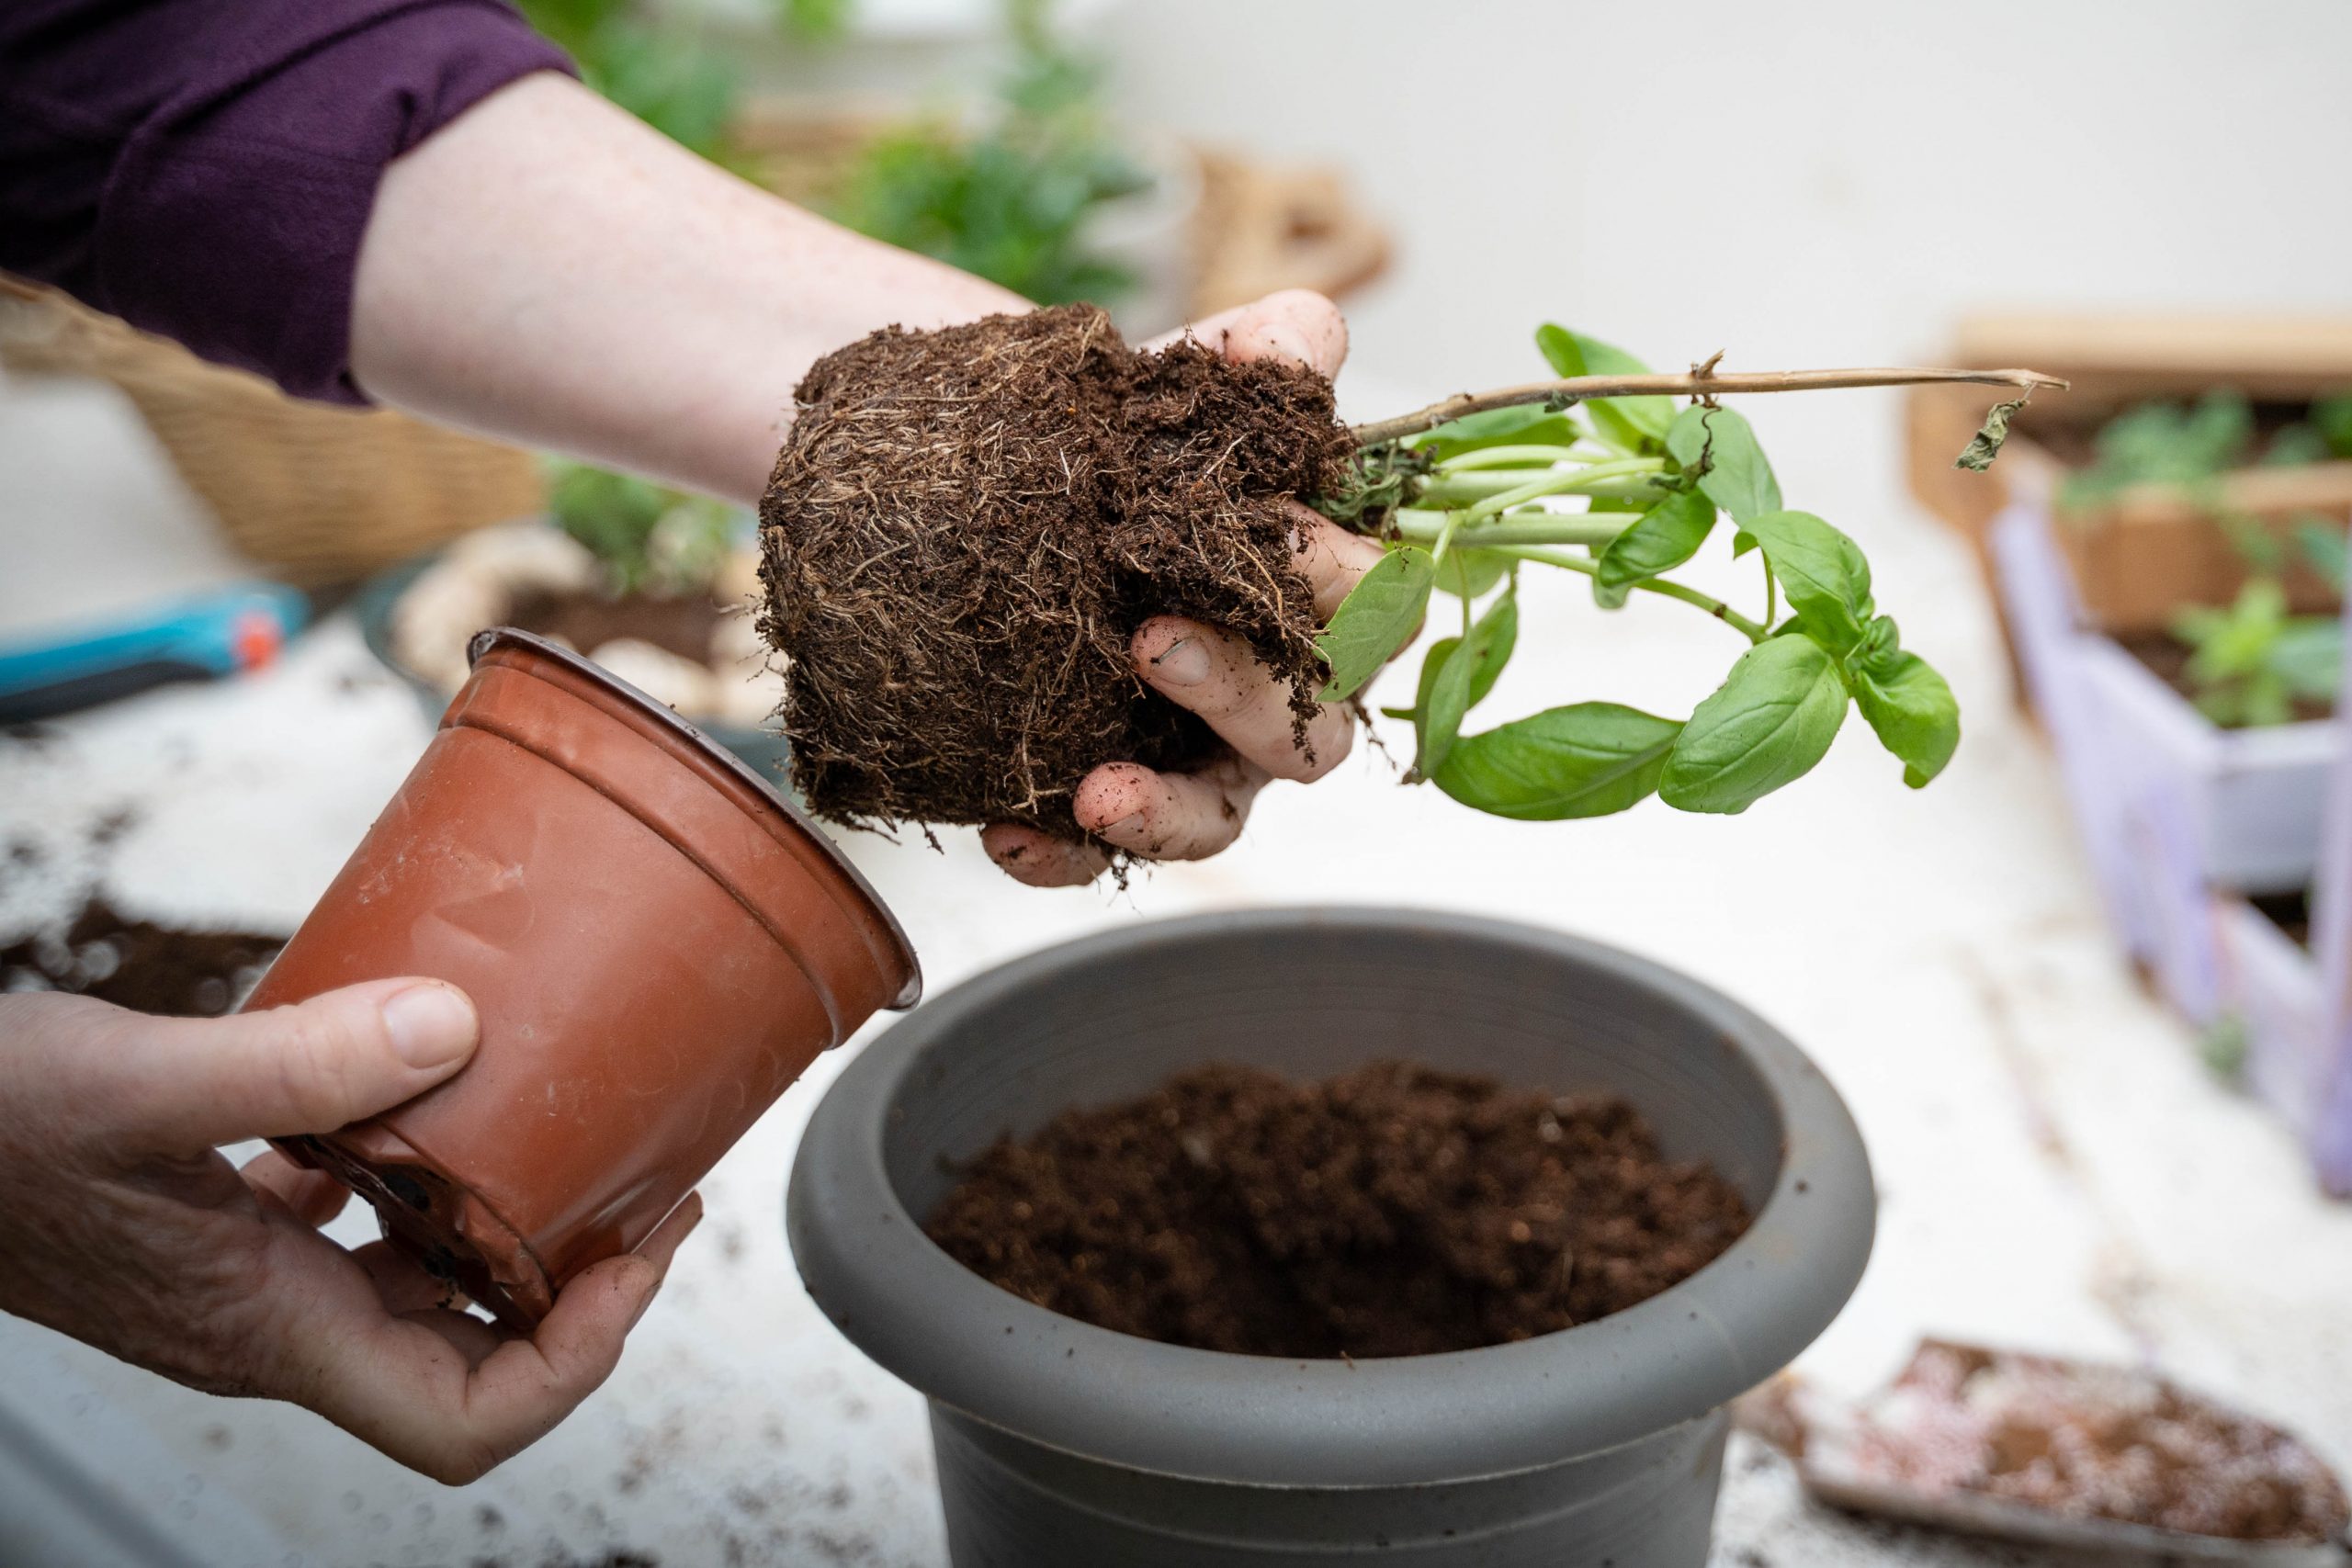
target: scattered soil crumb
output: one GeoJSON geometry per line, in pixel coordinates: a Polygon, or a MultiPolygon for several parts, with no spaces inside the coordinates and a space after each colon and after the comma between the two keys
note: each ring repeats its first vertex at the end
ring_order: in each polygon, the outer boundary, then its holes
{"type": "Polygon", "coordinates": [[[1750,1216],[1738,1192],[1704,1164],[1666,1161],[1642,1115],[1614,1097],[1555,1095],[1408,1064],[1385,1061],[1325,1081],[1293,1082],[1249,1066],[1214,1065],[1188,1071],[1136,1101],[1067,1112],[1028,1139],[992,1146],[930,1219],[929,1234],[968,1268],[1027,1300],[1104,1327],[1197,1348],[1289,1358],[1387,1357],[1471,1348],[1565,1329],[1645,1301],[1704,1267],[1746,1231],[1750,1216]]]}
{"type": "Polygon", "coordinates": [[[1292,686],[1299,735],[1320,681],[1311,588],[1298,565],[1285,499],[1318,494],[1337,473],[1349,447],[1327,379],[1292,363],[1232,364],[1195,341],[1147,355],[1128,348],[1100,309],[1069,305],[920,333],[888,328],[821,359],[795,391],[797,411],[762,507],[766,636],[792,662],[786,720],[796,783],[820,814],[856,824],[1022,822],[1075,839],[1071,795],[1088,770],[1107,760],[1179,768],[1220,751],[1204,724],[1144,687],[1130,664],[1130,637],[1151,615],[1177,613],[1227,627],[1292,686]]]}
{"type": "Polygon", "coordinates": [[[93,824],[87,835],[89,843],[95,847],[105,848],[111,846],[142,820],[142,815],[136,807],[125,806],[107,812],[93,824]]]}
{"type": "Polygon", "coordinates": [[[2344,1487],[2324,1462],[2290,1432],[2199,1396],[2151,1373],[1930,1341],[1869,1411],[1852,1441],[1851,1462],[1860,1473],[1925,1492],[1976,1492],[2069,1517],[2106,1518],[2208,1536],[2247,1540],[2322,1542],[2340,1536],[2352,1517],[2344,1487]]]}
{"type": "Polygon", "coordinates": [[[282,946],[285,937],[247,932],[183,930],[125,918],[95,895],[64,929],[43,931],[0,949],[0,991],[55,990],[87,995],[140,1011],[174,1016],[220,1016],[241,1002],[282,946]]]}

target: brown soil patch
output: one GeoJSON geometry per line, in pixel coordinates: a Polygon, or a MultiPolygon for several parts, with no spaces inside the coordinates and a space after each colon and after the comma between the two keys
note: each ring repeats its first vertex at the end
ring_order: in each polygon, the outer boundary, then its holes
{"type": "Polygon", "coordinates": [[[181,930],[120,917],[102,900],[94,897],[64,930],[41,932],[0,950],[0,990],[55,990],[85,995],[146,1013],[204,1017],[223,1015],[243,1000],[284,943],[284,937],[243,932],[181,930]]]}
{"type": "Polygon", "coordinates": [[[1283,498],[1317,494],[1335,474],[1348,449],[1326,379],[1288,364],[1230,365],[1199,344],[1146,355],[1128,348],[1099,309],[1072,305],[925,333],[884,330],[821,359],[797,389],[797,413],[762,507],[766,635],[792,661],[785,718],[796,783],[819,813],[856,824],[1023,822],[1075,838],[1070,795],[1091,766],[1123,759],[1167,769],[1198,762],[1218,750],[1207,727],[1145,688],[1129,667],[1129,637],[1151,615],[1175,612],[1229,627],[1294,686],[1302,720],[1320,681],[1310,588],[1297,566],[1283,498]]]}
{"type": "Polygon", "coordinates": [[[1564,1329],[1641,1303],[1700,1269],[1745,1232],[1750,1217],[1738,1193],[1705,1165],[1664,1161],[1645,1119],[1621,1100],[1509,1089],[1493,1080],[1385,1061],[1326,1081],[1295,1083],[1253,1067],[1216,1064],[1181,1074],[1139,1100],[1065,1113],[1031,1138],[991,1147],[930,1219],[929,1235],[967,1267],[1035,1303],[1110,1329],[1196,1348],[1291,1358],[1387,1357],[1473,1348],[1564,1329]]]}

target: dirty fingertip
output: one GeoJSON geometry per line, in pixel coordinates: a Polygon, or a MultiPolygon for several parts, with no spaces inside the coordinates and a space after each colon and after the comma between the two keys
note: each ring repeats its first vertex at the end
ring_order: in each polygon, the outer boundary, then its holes
{"type": "Polygon", "coordinates": [[[1073,813],[1080,827],[1125,850],[1143,849],[1159,783],[1150,770],[1136,763],[1112,763],[1096,768],[1082,783],[1073,802],[1073,813]]]}
{"type": "Polygon", "coordinates": [[[994,824],[981,829],[982,847],[1001,870],[1024,885],[1043,888],[1080,886],[1091,881],[1108,863],[1106,856],[1049,838],[1034,829],[1012,824],[994,824]]]}
{"type": "Polygon", "coordinates": [[[1285,288],[1260,300],[1228,335],[1228,355],[1236,360],[1283,357],[1329,376],[1336,375],[1346,357],[1348,343],[1344,318],[1329,299],[1308,290],[1285,288]]]}

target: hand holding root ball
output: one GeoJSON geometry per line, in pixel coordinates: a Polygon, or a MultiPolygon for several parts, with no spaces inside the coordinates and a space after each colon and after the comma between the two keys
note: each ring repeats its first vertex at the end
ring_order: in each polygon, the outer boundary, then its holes
{"type": "MultiPolygon", "coordinates": [[[[1302,744],[1295,733],[1290,684],[1265,669],[1246,642],[1218,628],[1174,614],[1146,621],[1130,640],[1135,671],[1154,691],[1206,721],[1233,751],[1193,770],[1161,773],[1133,761],[1106,761],[1086,775],[1072,804],[1077,823],[1096,841],[1074,843],[1010,822],[982,829],[982,844],[1006,873],[1033,886],[1075,886],[1091,882],[1111,862],[1102,844],[1145,860],[1193,860],[1213,855],[1235,842],[1258,789],[1273,778],[1310,783],[1328,773],[1352,750],[1353,720],[1342,705],[1320,704],[1302,744]]],[[[1319,295],[1293,289],[1205,320],[1188,331],[1234,364],[1271,358],[1301,364],[1327,378],[1337,377],[1348,349],[1345,324],[1336,306],[1319,295]]],[[[1293,501],[1297,565],[1313,588],[1315,618],[1325,621],[1382,552],[1376,545],[1293,501]]]]}
{"type": "Polygon", "coordinates": [[[200,1391],[301,1404],[401,1462],[452,1485],[472,1480],[551,1429],[604,1381],[661,1283],[673,1252],[701,1215],[692,1196],[633,1254],[599,1262],[569,1281],[535,1335],[526,1338],[464,1314],[446,1286],[379,1241],[348,1252],[317,1232],[351,1196],[329,1176],[300,1169],[273,1150],[235,1170],[214,1145],[246,1138],[331,1130],[406,1100],[453,1076],[473,1055],[478,1029],[473,1007],[460,992],[434,981],[390,979],[354,986],[293,1006],[212,1020],[151,1018],[86,998],[45,994],[0,996],[0,1306],[200,1391]]]}
{"type": "Polygon", "coordinates": [[[1312,700],[1322,675],[1312,637],[1381,549],[1298,504],[1330,479],[1348,451],[1329,387],[1345,354],[1345,325],[1328,299],[1294,290],[1213,318],[1141,354],[1125,348],[1101,313],[1075,307],[925,334],[878,333],[821,362],[799,391],[800,412],[763,505],[771,637],[792,659],[793,700],[786,714],[798,783],[820,813],[853,821],[978,822],[989,854],[1016,879],[1043,887],[1090,882],[1120,852],[1146,859],[1200,859],[1233,842],[1255,793],[1272,778],[1319,778],[1346,755],[1353,739],[1348,710],[1312,700]]]}

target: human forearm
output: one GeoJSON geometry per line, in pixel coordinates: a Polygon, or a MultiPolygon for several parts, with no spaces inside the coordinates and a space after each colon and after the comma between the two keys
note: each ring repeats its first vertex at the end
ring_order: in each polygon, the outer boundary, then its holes
{"type": "Polygon", "coordinates": [[[526,445],[552,447],[750,502],[763,489],[797,380],[818,355],[881,325],[926,327],[1024,306],[1016,297],[961,272],[850,233],[700,161],[567,79],[547,73],[526,78],[486,99],[389,167],[362,244],[354,298],[351,365],[358,385],[378,400],[526,445]]]}

